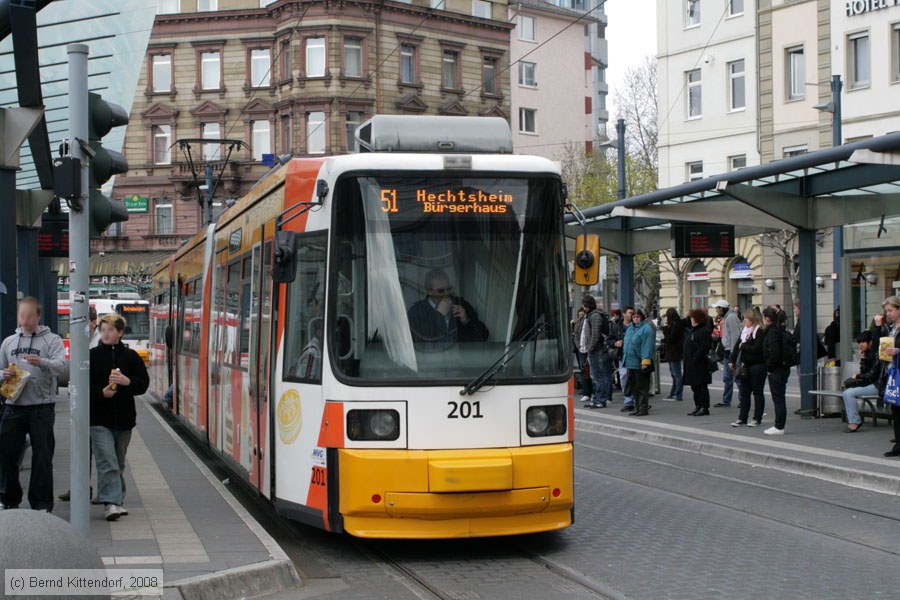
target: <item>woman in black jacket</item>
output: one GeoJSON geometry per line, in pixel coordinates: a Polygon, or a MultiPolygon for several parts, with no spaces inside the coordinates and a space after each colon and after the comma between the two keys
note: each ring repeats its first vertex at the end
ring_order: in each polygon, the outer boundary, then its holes
{"type": "Polygon", "coordinates": [[[729,369],[735,369],[735,378],[739,380],[740,396],[740,411],[738,420],[732,423],[732,427],[746,426],[757,426],[761,424],[765,405],[764,390],[767,372],[763,354],[764,330],[760,313],[754,308],[749,308],[744,312],[743,327],[739,340],[735,345],[730,355],[729,369]],[[751,392],[754,399],[754,418],[748,422],[751,392]],[[745,375],[744,380],[737,377],[740,367],[744,367],[745,375]]]}
{"type": "Polygon", "coordinates": [[[149,376],[142,360],[138,354],[121,343],[125,328],[125,320],[113,312],[100,319],[100,343],[90,351],[90,430],[93,453],[98,475],[98,497],[105,505],[105,518],[109,521],[117,520],[128,512],[123,506],[125,491],[124,471],[126,454],[132,431],[136,424],[135,396],[145,393],[149,385],[149,376]]]}
{"type": "Polygon", "coordinates": [[[685,324],[675,308],[670,308],[665,312],[666,323],[662,328],[664,339],[665,356],[672,379],[672,387],[670,393],[666,399],[682,401],[683,389],[683,366],[682,362],[684,349],[685,324]]]}
{"type": "Polygon", "coordinates": [[[702,416],[709,415],[710,396],[708,387],[712,380],[708,359],[712,345],[711,331],[708,325],[709,318],[706,312],[700,309],[693,309],[689,313],[691,327],[685,331],[683,348],[684,384],[690,386],[693,394],[695,409],[689,416],[702,416]]]}
{"type": "Polygon", "coordinates": [[[790,372],[790,368],[784,365],[782,353],[782,337],[788,335],[784,329],[785,322],[774,307],[766,307],[763,312],[765,327],[765,333],[763,337],[763,352],[770,392],[775,413],[775,421],[774,426],[763,431],[767,435],[783,435],[786,422],[786,387],[790,372]]]}

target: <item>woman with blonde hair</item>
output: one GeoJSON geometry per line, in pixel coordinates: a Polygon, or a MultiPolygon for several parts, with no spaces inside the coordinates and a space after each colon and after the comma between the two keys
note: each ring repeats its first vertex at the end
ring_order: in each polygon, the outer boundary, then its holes
{"type": "Polygon", "coordinates": [[[734,370],[735,379],[740,382],[739,388],[740,410],[738,420],[732,423],[732,427],[749,426],[753,427],[761,424],[765,406],[764,389],[767,373],[764,357],[764,344],[765,330],[759,310],[749,307],[744,313],[743,326],[740,336],[730,355],[729,368],[734,370]],[[751,392],[754,399],[754,418],[748,422],[751,392]]]}

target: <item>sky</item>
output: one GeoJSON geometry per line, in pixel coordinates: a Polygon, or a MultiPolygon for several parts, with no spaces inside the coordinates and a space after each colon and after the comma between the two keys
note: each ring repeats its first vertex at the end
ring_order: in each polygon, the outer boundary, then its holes
{"type": "Polygon", "coordinates": [[[610,91],[607,101],[610,124],[614,125],[617,113],[613,98],[613,93],[629,67],[642,62],[644,55],[656,55],[656,0],[606,0],[604,12],[608,15],[608,25],[605,36],[608,41],[609,63],[606,76],[610,91]]]}

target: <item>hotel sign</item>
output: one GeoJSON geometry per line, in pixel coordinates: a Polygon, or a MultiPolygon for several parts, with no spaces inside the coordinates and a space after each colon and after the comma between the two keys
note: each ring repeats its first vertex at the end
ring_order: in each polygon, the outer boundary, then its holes
{"type": "Polygon", "coordinates": [[[849,17],[867,13],[891,7],[900,6],[900,0],[846,0],[846,15],[849,17]]]}

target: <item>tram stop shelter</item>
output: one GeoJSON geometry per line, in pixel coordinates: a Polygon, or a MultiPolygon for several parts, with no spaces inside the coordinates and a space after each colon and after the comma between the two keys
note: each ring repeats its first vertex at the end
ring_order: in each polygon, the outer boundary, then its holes
{"type": "MultiPolygon", "coordinates": [[[[584,210],[586,233],[599,234],[601,251],[619,255],[620,264],[620,305],[633,303],[633,256],[646,252],[671,248],[672,224],[710,224],[733,225],[735,238],[757,235],[768,231],[794,229],[798,232],[800,325],[800,365],[801,409],[805,415],[814,414],[816,402],[810,391],[815,386],[816,364],[816,231],[825,228],[859,225],[878,231],[878,235],[868,235],[886,248],[897,249],[900,229],[900,136],[898,132],[721,174],[584,210]]],[[[850,286],[840,274],[850,272],[848,260],[842,256],[836,285],[840,285],[841,303],[849,307],[850,286]]],[[[848,311],[841,311],[841,329],[846,332],[853,330],[848,311]]],[[[567,221],[571,235],[582,233],[582,227],[570,214],[567,221]]],[[[851,335],[843,335],[842,351],[848,352],[851,335]]]]}

